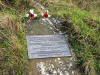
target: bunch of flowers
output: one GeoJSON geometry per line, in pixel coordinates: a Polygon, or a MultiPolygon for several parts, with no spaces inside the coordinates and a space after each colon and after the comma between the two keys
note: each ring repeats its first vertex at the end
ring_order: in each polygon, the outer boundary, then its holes
{"type": "Polygon", "coordinates": [[[26,16],[27,17],[28,17],[32,19],[38,16],[37,15],[37,14],[34,13],[34,10],[30,10],[28,15],[27,13],[26,16]]]}
{"type": "MultiPolygon", "coordinates": [[[[31,18],[29,19],[33,19],[38,16],[37,15],[37,14],[34,13],[34,10],[30,10],[28,15],[27,13],[26,16],[27,17],[31,18]]],[[[45,12],[41,14],[42,17],[47,18],[51,17],[51,15],[47,14],[50,12],[47,10],[45,10],[45,12]]]]}
{"type": "Polygon", "coordinates": [[[45,18],[51,17],[51,15],[47,14],[50,12],[47,10],[46,9],[45,13],[40,14],[45,18]]]}

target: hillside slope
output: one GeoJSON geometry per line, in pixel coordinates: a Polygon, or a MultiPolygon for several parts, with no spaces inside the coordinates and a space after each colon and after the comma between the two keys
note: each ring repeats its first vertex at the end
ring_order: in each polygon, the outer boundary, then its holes
{"type": "MultiPolygon", "coordinates": [[[[98,13],[96,11],[95,14],[93,14],[94,12],[92,10],[98,11],[99,13],[100,9],[99,11],[100,6],[98,5],[96,5],[92,6],[91,3],[94,3],[92,2],[99,4],[100,2],[96,0],[94,1],[88,2],[90,1],[83,1],[83,2],[80,6],[82,7],[79,7],[79,3],[78,5],[79,0],[75,1],[69,0],[41,0],[40,3],[44,5],[50,12],[50,14],[54,17],[61,17],[63,19],[62,26],[59,26],[58,24],[58,28],[60,29],[68,35],[69,39],[69,41],[72,47],[74,52],[75,52],[77,59],[77,66],[80,67],[80,71],[84,73],[84,75],[99,75],[100,73],[100,59],[99,61],[100,57],[100,17],[98,13]],[[85,9],[85,6],[84,2],[88,5],[86,6],[91,6],[91,10],[90,11],[85,9]],[[95,7],[98,6],[95,10],[94,7],[95,7]],[[84,6],[82,6],[83,4],[84,6]]],[[[87,7],[87,9],[90,9],[90,7],[87,7]]]]}
{"type": "MultiPolygon", "coordinates": [[[[22,24],[21,19],[22,15],[19,15],[22,14],[24,10],[22,12],[22,9],[20,10],[17,8],[12,5],[14,5],[12,1],[8,0],[8,2],[4,2],[7,0],[3,1],[5,0],[2,1],[0,0],[0,75],[29,75],[28,72],[29,68],[28,67],[27,52],[26,45],[26,39],[25,30],[23,28],[23,22],[22,24]],[[19,13],[20,11],[20,14],[19,13]]],[[[19,7],[22,8],[22,7],[23,6],[19,7]]]]}

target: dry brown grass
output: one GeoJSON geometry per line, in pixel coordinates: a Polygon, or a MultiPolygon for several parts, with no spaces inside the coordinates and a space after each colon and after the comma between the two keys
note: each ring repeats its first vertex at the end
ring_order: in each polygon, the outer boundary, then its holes
{"type": "Polygon", "coordinates": [[[7,6],[0,0],[0,7],[3,8],[7,8],[7,6]]]}
{"type": "Polygon", "coordinates": [[[27,62],[26,48],[27,47],[20,42],[21,41],[26,42],[23,40],[25,37],[26,36],[20,33],[24,33],[23,32],[20,22],[19,24],[18,21],[13,19],[9,16],[8,15],[10,14],[5,13],[7,14],[0,14],[0,75],[28,75],[27,62]],[[18,35],[19,33],[21,37],[22,36],[24,38],[17,38],[20,36],[18,35]]]}

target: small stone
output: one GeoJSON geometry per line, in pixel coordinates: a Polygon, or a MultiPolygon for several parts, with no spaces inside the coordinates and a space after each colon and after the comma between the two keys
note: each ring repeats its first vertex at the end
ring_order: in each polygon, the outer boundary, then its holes
{"type": "Polygon", "coordinates": [[[72,71],[72,74],[74,75],[74,71],[72,71]]]}
{"type": "Polygon", "coordinates": [[[42,19],[44,21],[47,19],[42,19]]]}
{"type": "Polygon", "coordinates": [[[55,63],[57,61],[55,58],[55,63]]]}
{"type": "Polygon", "coordinates": [[[51,30],[54,28],[50,27],[51,30]]]}
{"type": "Polygon", "coordinates": [[[51,67],[54,68],[54,66],[55,65],[51,64],[51,67]]]}
{"type": "Polygon", "coordinates": [[[57,59],[60,60],[60,58],[57,59]]]}
{"type": "Polygon", "coordinates": [[[61,70],[60,75],[63,75],[62,71],[61,70]]]}
{"type": "Polygon", "coordinates": [[[69,72],[65,71],[65,75],[69,75],[69,72]]]}
{"type": "Polygon", "coordinates": [[[54,71],[52,72],[55,74],[58,72],[54,71]]]}
{"type": "Polygon", "coordinates": [[[73,64],[70,62],[69,67],[70,68],[71,68],[73,64]]]}
{"type": "Polygon", "coordinates": [[[59,61],[59,64],[63,64],[63,62],[61,61],[59,61]]]}

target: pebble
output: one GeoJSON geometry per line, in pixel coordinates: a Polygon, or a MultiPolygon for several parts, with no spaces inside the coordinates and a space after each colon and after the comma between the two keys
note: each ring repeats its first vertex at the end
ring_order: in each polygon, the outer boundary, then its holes
{"type": "Polygon", "coordinates": [[[58,72],[54,71],[52,72],[55,74],[58,72]]]}
{"type": "Polygon", "coordinates": [[[72,74],[74,75],[74,71],[72,71],[72,74]]]}
{"type": "Polygon", "coordinates": [[[65,71],[65,75],[69,75],[69,72],[67,71],[65,71]]]}
{"type": "Polygon", "coordinates": [[[60,58],[57,59],[60,60],[60,58]]]}

